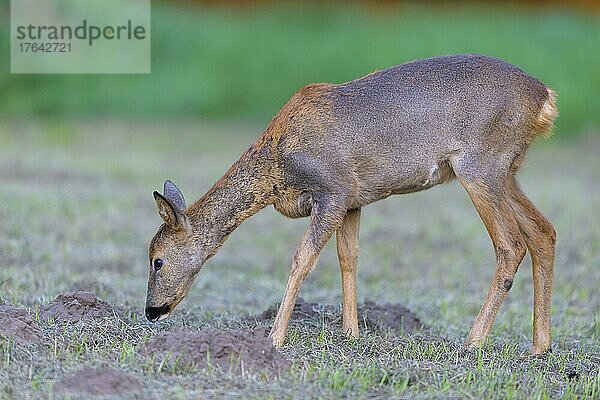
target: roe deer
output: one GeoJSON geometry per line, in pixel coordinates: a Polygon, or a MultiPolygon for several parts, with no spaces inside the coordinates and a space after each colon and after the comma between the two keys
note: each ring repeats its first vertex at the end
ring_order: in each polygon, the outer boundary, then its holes
{"type": "Polygon", "coordinates": [[[510,289],[517,269],[529,248],[532,260],[534,291],[533,354],[545,352],[551,347],[550,318],[555,230],[520,189],[515,176],[529,146],[537,136],[548,136],[557,113],[554,91],[518,68],[503,61],[480,55],[455,55],[420,60],[388,68],[347,83],[337,84],[320,83],[308,85],[296,93],[276,115],[259,138],[206,194],[188,208],[180,191],[168,180],[163,193],[153,192],[163,223],[149,246],[150,267],[146,308],[147,319],[154,321],[167,317],[185,296],[205,261],[216,253],[230,233],[246,219],[269,204],[289,218],[310,217],[308,226],[293,258],[287,287],[270,334],[275,347],[283,345],[289,320],[301,286],[316,262],[321,250],[335,231],[342,283],[343,329],[349,335],[358,336],[357,308],[355,291],[361,207],[392,195],[421,191],[457,178],[469,195],[491,238],[497,259],[495,274],[486,298],[467,338],[467,349],[481,345],[486,339],[502,302],[510,289]]]}

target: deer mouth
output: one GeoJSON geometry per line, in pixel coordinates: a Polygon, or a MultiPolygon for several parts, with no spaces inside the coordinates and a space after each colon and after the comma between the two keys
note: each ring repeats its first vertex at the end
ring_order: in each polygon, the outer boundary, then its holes
{"type": "Polygon", "coordinates": [[[171,305],[165,303],[165,304],[159,307],[147,307],[145,311],[146,317],[150,322],[157,322],[164,319],[168,318],[170,315],[172,310],[171,305]]]}

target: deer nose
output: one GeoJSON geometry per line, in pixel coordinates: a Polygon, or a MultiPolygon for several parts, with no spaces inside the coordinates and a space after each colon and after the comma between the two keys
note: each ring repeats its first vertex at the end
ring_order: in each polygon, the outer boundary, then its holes
{"type": "Polygon", "coordinates": [[[146,317],[150,322],[156,322],[161,316],[169,313],[169,308],[170,308],[168,304],[164,304],[163,306],[157,307],[147,307],[145,311],[146,317]]]}

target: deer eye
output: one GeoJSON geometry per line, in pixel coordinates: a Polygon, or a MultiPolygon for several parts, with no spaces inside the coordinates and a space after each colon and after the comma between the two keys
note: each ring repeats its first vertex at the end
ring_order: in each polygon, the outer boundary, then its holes
{"type": "Polygon", "coordinates": [[[155,270],[155,271],[159,271],[162,268],[163,264],[163,260],[159,258],[158,258],[153,261],[153,266],[155,270]]]}

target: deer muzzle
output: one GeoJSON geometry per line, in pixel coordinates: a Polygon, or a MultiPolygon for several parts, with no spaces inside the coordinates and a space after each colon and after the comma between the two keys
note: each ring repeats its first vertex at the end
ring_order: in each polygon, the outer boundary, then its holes
{"type": "Polygon", "coordinates": [[[146,317],[150,322],[156,322],[166,318],[170,315],[171,308],[169,304],[165,304],[159,307],[147,307],[145,311],[146,317]]]}

